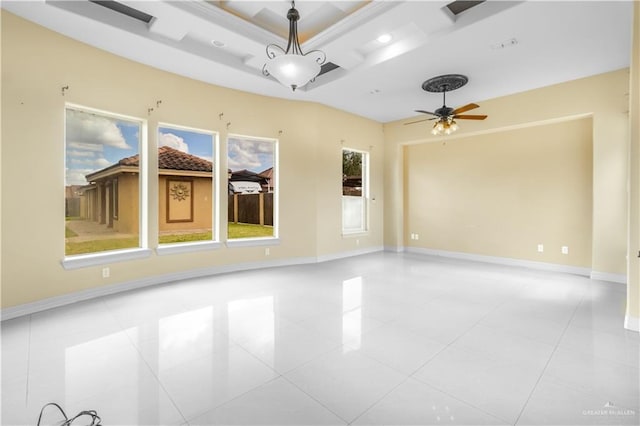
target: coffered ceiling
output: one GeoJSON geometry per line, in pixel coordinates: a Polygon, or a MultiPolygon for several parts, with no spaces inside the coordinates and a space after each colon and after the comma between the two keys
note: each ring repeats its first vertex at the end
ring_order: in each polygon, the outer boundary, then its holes
{"type": "Polygon", "coordinates": [[[420,87],[424,80],[447,72],[468,75],[469,84],[447,96],[447,104],[455,106],[484,100],[622,68],[629,65],[633,1],[485,1],[455,16],[446,6],[452,1],[297,1],[296,6],[301,16],[298,26],[303,50],[322,49],[336,68],[317,77],[315,81],[294,92],[261,73],[266,58],[265,47],[272,42],[285,47],[288,30],[287,11],[292,5],[285,1],[141,1],[121,0],[110,8],[95,2],[85,1],[33,0],[29,1],[2,1],[2,8],[58,32],[105,50],[154,67],[218,85],[270,96],[317,102],[382,122],[415,117],[415,109],[433,110],[441,105],[441,94],[424,92],[420,87]],[[381,34],[390,34],[391,40],[385,43],[377,41],[381,34]]]}

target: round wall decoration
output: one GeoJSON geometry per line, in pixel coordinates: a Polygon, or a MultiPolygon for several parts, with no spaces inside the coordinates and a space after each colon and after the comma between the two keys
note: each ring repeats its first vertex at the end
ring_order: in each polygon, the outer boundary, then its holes
{"type": "Polygon", "coordinates": [[[177,183],[172,186],[170,190],[171,195],[173,199],[178,201],[182,201],[189,197],[189,190],[187,186],[185,184],[181,183],[177,183]]]}

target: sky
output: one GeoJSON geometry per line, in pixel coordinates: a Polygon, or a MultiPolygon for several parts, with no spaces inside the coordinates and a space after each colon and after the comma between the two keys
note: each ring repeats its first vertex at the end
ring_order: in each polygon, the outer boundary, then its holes
{"type": "Polygon", "coordinates": [[[66,162],[65,185],[82,185],[87,184],[85,175],[112,165],[121,159],[138,153],[139,147],[140,128],[139,123],[126,121],[82,111],[66,109],[66,162]]]}
{"type": "Polygon", "coordinates": [[[258,173],[262,172],[272,167],[274,162],[274,155],[275,143],[268,141],[250,140],[230,137],[228,140],[228,168],[233,171],[237,171],[245,169],[258,173]]]}
{"type": "Polygon", "coordinates": [[[213,162],[213,137],[211,134],[201,133],[195,131],[185,130],[167,127],[159,127],[158,144],[159,147],[168,146],[192,155],[194,155],[213,162]]]}
{"type": "MultiPolygon", "coordinates": [[[[85,178],[86,175],[105,168],[116,163],[122,159],[139,153],[140,123],[72,109],[66,109],[66,164],[65,185],[84,185],[88,183],[85,178]]],[[[274,142],[236,138],[232,137],[228,141],[228,167],[234,171],[246,169],[258,173],[274,166],[274,142]]],[[[213,162],[213,136],[210,134],[165,126],[158,129],[158,146],[168,146],[213,162]]]]}

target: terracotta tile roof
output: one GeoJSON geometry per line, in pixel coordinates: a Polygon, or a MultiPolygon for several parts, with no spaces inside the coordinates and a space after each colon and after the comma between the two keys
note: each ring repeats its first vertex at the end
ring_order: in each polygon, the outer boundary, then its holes
{"type": "Polygon", "coordinates": [[[261,176],[265,178],[269,179],[273,177],[273,167],[270,168],[265,170],[258,174],[261,176]]]}
{"type": "MultiPolygon", "coordinates": [[[[163,146],[158,149],[158,169],[193,171],[212,172],[212,162],[190,154],[186,153],[167,146],[163,146]]],[[[121,159],[117,164],[124,166],[139,166],[139,158],[138,154],[133,156],[121,159]]]]}

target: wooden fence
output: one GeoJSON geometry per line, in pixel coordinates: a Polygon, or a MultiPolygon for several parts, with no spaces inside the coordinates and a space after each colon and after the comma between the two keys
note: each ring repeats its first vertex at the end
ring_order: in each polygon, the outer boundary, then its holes
{"type": "Polygon", "coordinates": [[[255,224],[273,226],[273,193],[260,193],[258,194],[234,194],[228,196],[228,222],[239,223],[255,224]]]}

